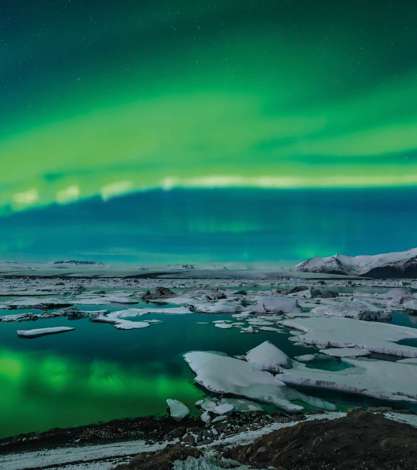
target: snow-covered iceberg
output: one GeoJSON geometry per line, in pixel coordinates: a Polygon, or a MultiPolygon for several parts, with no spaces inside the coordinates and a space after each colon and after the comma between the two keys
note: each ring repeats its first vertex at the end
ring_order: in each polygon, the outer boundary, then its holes
{"type": "Polygon", "coordinates": [[[273,372],[278,372],[283,367],[290,367],[290,360],[288,356],[274,345],[268,341],[265,341],[247,352],[246,356],[246,360],[255,367],[261,370],[265,370],[273,372]]]}
{"type": "Polygon", "coordinates": [[[295,268],[299,271],[305,272],[335,274],[360,276],[379,277],[417,277],[417,247],[408,251],[388,253],[375,255],[349,256],[343,255],[337,255],[326,257],[315,257],[298,264],[295,268]]]}

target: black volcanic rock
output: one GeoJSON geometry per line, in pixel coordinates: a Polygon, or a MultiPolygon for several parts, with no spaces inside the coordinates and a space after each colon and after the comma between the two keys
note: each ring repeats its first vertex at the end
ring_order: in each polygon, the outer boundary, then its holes
{"type": "Polygon", "coordinates": [[[237,447],[226,452],[226,456],[256,468],[266,468],[294,470],[417,470],[417,430],[411,426],[386,419],[383,415],[360,411],[356,411],[343,418],[330,421],[317,421],[303,422],[295,426],[276,431],[258,439],[250,445],[237,447]]]}

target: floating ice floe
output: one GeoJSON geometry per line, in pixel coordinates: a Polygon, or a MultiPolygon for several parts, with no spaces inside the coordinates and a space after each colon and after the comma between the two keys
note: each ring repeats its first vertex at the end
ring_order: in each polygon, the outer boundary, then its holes
{"type": "Polygon", "coordinates": [[[208,411],[205,411],[201,414],[200,418],[204,423],[209,424],[211,421],[211,417],[208,411]]]}
{"type": "Polygon", "coordinates": [[[257,369],[245,361],[229,357],[218,353],[198,351],[185,353],[184,358],[196,375],[195,381],[213,393],[230,394],[240,396],[275,405],[289,412],[297,412],[303,410],[302,406],[294,404],[289,400],[301,400],[314,406],[326,409],[334,409],[333,405],[322,400],[302,394],[285,386],[285,384],[268,372],[257,369]]]}
{"type": "Polygon", "coordinates": [[[251,326],[247,326],[249,327],[242,327],[240,330],[241,333],[247,333],[251,334],[256,333],[257,330],[251,326]]]}
{"type": "Polygon", "coordinates": [[[417,299],[413,298],[404,301],[401,306],[401,308],[412,314],[416,314],[417,312],[417,299]]]}
{"type": "Polygon", "coordinates": [[[211,412],[215,414],[221,414],[228,413],[234,411],[241,413],[249,412],[262,411],[262,406],[255,402],[248,400],[240,398],[206,398],[202,400],[199,400],[196,404],[201,408],[206,411],[211,412]]]}
{"type": "Polygon", "coordinates": [[[269,332],[282,333],[284,332],[284,330],[279,328],[268,326],[260,326],[259,329],[260,330],[269,332]]]}
{"type": "Polygon", "coordinates": [[[417,329],[389,324],[342,318],[319,317],[317,318],[302,318],[291,320],[283,320],[281,324],[288,327],[303,332],[296,335],[296,341],[306,345],[314,345],[322,349],[326,348],[337,347],[345,348],[356,347],[371,352],[397,356],[402,357],[417,357],[417,347],[414,347],[396,344],[396,342],[407,339],[417,339],[417,329]]]}
{"type": "Polygon", "coordinates": [[[400,306],[407,299],[411,297],[411,290],[404,288],[391,288],[381,294],[378,294],[377,297],[384,300],[390,307],[400,306]]]}
{"type": "Polygon", "coordinates": [[[223,400],[219,400],[206,398],[195,403],[203,410],[217,415],[222,415],[230,413],[234,410],[234,404],[233,404],[225,399],[223,400]]]}
{"type": "Polygon", "coordinates": [[[97,315],[94,319],[95,322],[101,322],[113,324],[115,328],[124,330],[135,329],[139,329],[148,327],[153,323],[159,322],[159,320],[136,321],[126,320],[128,318],[140,317],[151,313],[174,314],[185,314],[190,313],[188,309],[181,307],[176,308],[160,308],[156,309],[142,308],[133,308],[115,311],[110,313],[97,315]]]}
{"type": "Polygon", "coordinates": [[[409,364],[417,365],[417,358],[407,358],[405,359],[401,359],[396,362],[400,363],[409,364]]]}
{"type": "Polygon", "coordinates": [[[223,329],[229,329],[234,327],[233,324],[223,320],[213,321],[215,327],[223,329]]]}
{"type": "Polygon", "coordinates": [[[272,326],[274,323],[270,321],[266,320],[262,318],[253,318],[247,320],[247,323],[253,326],[259,327],[262,326],[272,326]]]}
{"type": "Polygon", "coordinates": [[[384,308],[363,300],[353,299],[349,300],[345,300],[328,302],[324,305],[320,305],[312,309],[311,314],[313,316],[324,316],[343,317],[370,321],[389,320],[391,313],[384,308]]]}
{"type": "Polygon", "coordinates": [[[337,371],[331,371],[309,368],[301,364],[295,364],[293,369],[287,370],[278,376],[281,381],[289,385],[303,386],[344,392],[362,395],[383,400],[413,402],[417,402],[417,377],[415,365],[389,361],[365,359],[343,359],[350,367],[337,371]]]}
{"type": "Polygon", "coordinates": [[[311,362],[316,359],[317,355],[318,354],[306,354],[302,355],[296,356],[295,357],[294,359],[300,362],[306,362],[304,363],[311,362]]]}
{"type": "Polygon", "coordinates": [[[359,348],[353,348],[355,347],[351,348],[333,348],[323,349],[319,352],[329,356],[341,358],[346,357],[355,357],[366,356],[370,354],[367,350],[359,348]]]}
{"type": "Polygon", "coordinates": [[[54,312],[52,313],[27,313],[11,314],[1,315],[0,320],[2,322],[8,323],[9,322],[34,321],[40,319],[46,319],[55,318],[59,317],[64,316],[64,312],[54,312]]]}
{"type": "Polygon", "coordinates": [[[251,312],[261,314],[269,313],[272,314],[283,314],[300,311],[296,298],[279,295],[270,295],[260,294],[255,297],[255,304],[247,307],[248,311],[251,312]]]}
{"type": "Polygon", "coordinates": [[[238,303],[233,301],[227,300],[220,300],[215,302],[209,301],[194,301],[192,305],[190,306],[190,310],[195,313],[204,313],[208,314],[225,313],[240,313],[243,307],[238,303]]]}
{"type": "Polygon", "coordinates": [[[42,336],[47,335],[68,332],[76,329],[73,327],[66,327],[62,326],[64,327],[57,327],[43,328],[24,330],[17,330],[16,334],[20,337],[25,338],[33,338],[42,336]]]}
{"type": "Polygon", "coordinates": [[[150,326],[150,323],[146,321],[134,321],[124,319],[129,318],[146,315],[149,311],[145,309],[139,309],[131,308],[133,309],[120,310],[107,314],[99,315],[93,320],[97,322],[112,323],[115,328],[125,330],[146,328],[150,326]]]}
{"type": "Polygon", "coordinates": [[[151,325],[150,322],[140,321],[119,320],[115,322],[114,323],[114,327],[118,329],[123,330],[141,329],[149,327],[151,325]]]}
{"type": "Polygon", "coordinates": [[[195,302],[195,298],[189,295],[183,294],[185,295],[180,295],[172,297],[169,297],[157,299],[153,299],[148,302],[150,302],[154,304],[166,304],[168,303],[174,305],[190,305],[194,303],[195,302]]]}
{"type": "Polygon", "coordinates": [[[185,418],[190,412],[189,408],[183,403],[181,401],[173,399],[167,399],[166,402],[169,408],[170,414],[170,416],[176,420],[181,420],[185,418]]]}
{"type": "Polygon", "coordinates": [[[286,368],[291,366],[291,362],[288,356],[274,345],[268,341],[265,341],[246,353],[246,360],[257,369],[270,371],[273,372],[278,372],[282,367],[286,368]]]}

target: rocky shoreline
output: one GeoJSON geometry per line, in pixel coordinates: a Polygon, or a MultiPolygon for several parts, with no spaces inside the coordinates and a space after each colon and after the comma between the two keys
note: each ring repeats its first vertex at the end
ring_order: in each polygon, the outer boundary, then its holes
{"type": "Polygon", "coordinates": [[[55,429],[47,432],[27,434],[0,440],[0,468],[17,469],[52,468],[149,470],[156,467],[160,470],[214,470],[233,469],[242,470],[257,469],[296,470],[414,470],[417,466],[417,428],[384,413],[364,411],[359,409],[346,414],[303,416],[289,418],[280,414],[268,414],[257,412],[233,414],[224,421],[207,425],[195,418],[189,417],[179,422],[171,418],[138,418],[112,421],[107,423],[64,429],[55,429]],[[109,454],[107,446],[119,442],[114,455],[109,454]],[[72,458],[62,459],[65,449],[72,458]],[[119,452],[125,446],[127,452],[119,452]],[[20,462],[19,466],[13,466],[16,461],[20,462]],[[48,464],[52,457],[53,465],[48,464]]]}

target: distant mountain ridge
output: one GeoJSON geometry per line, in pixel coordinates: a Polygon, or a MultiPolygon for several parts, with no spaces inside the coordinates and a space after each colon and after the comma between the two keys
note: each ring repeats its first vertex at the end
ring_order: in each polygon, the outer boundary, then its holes
{"type": "Polygon", "coordinates": [[[379,278],[386,277],[411,278],[417,278],[417,247],[406,251],[388,253],[373,255],[349,256],[339,254],[327,257],[314,257],[300,263],[296,267],[296,271],[315,273],[321,273],[347,275],[364,276],[379,278]]]}
{"type": "Polygon", "coordinates": [[[103,264],[98,262],[89,260],[80,260],[72,259],[70,260],[58,260],[53,262],[53,264],[58,265],[69,265],[67,264],[76,265],[88,265],[103,264]]]}

